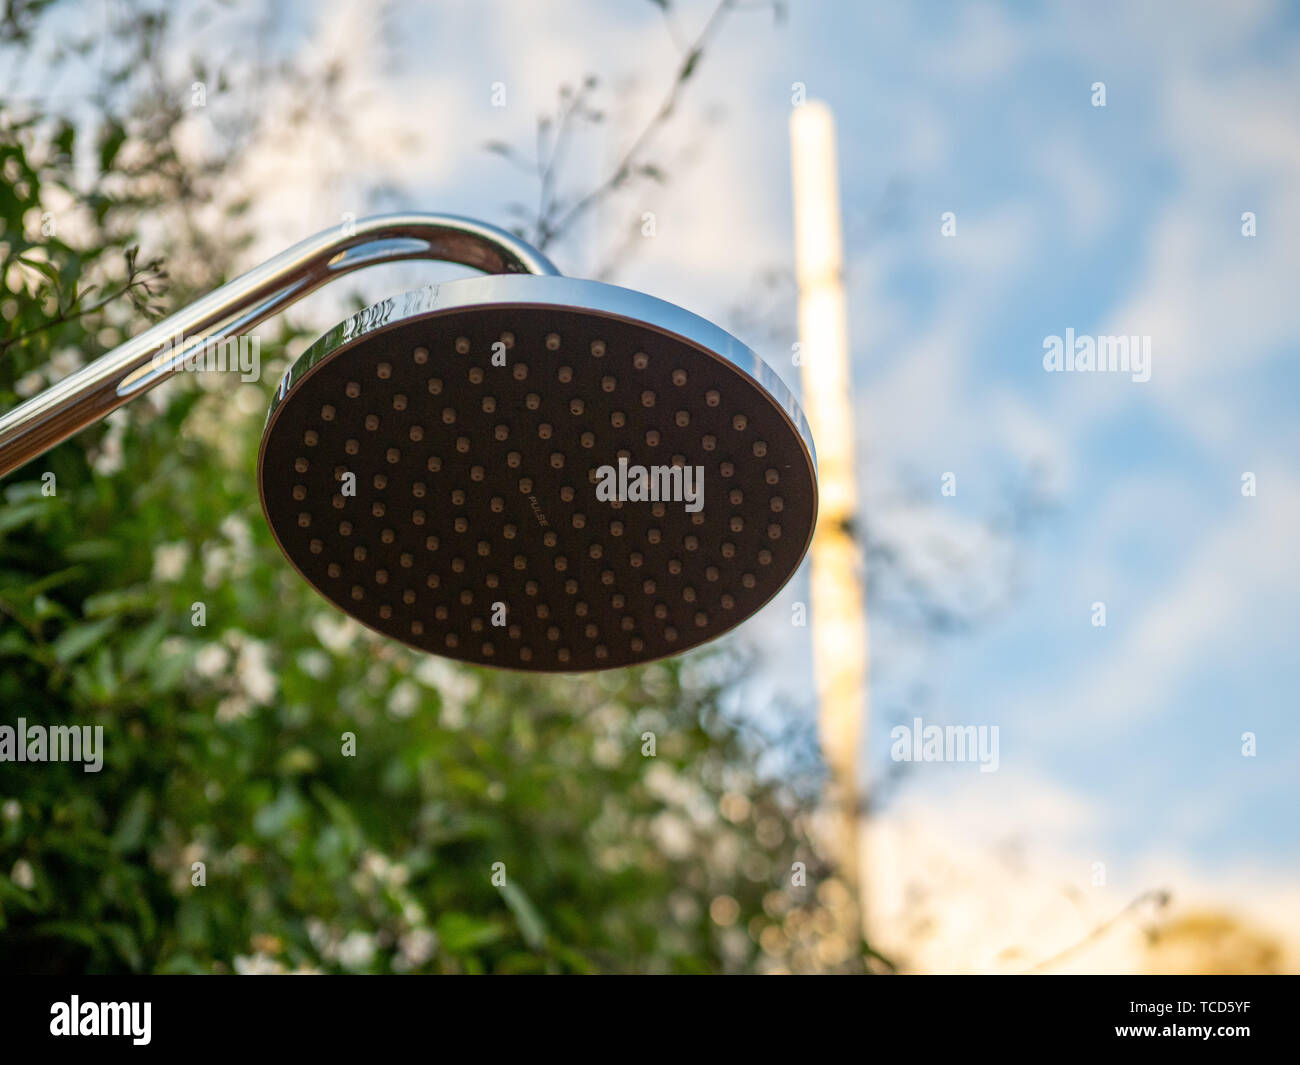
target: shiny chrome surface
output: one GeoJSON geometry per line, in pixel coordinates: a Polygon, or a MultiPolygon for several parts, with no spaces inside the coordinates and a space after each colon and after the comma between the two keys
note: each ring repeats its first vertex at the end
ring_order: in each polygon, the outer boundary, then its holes
{"type": "Polygon", "coordinates": [[[258,458],[259,495],[268,524],[286,559],[325,599],[372,629],[423,651],[481,665],[534,672],[603,670],[647,662],[714,640],[762,608],[795,572],[810,542],[818,507],[812,436],[792,393],[758,357],[729,333],[676,305],[604,283],[560,277],[498,276],[451,281],[392,298],[361,311],[316,342],[287,370],[273,399],[258,458]],[[694,470],[695,506],[676,495],[602,497],[595,482],[625,459],[631,467],[694,470]]]}
{"type": "Polygon", "coordinates": [[[633,290],[595,281],[561,276],[554,272],[548,277],[497,276],[468,278],[424,287],[385,299],[353,315],[314,342],[283,375],[272,401],[267,423],[273,420],[277,406],[313,368],[342,349],[381,331],[426,317],[464,310],[500,307],[504,318],[511,308],[531,307],[585,312],[638,324],[653,322],[656,331],[669,334],[698,347],[756,382],[785,414],[816,465],[812,432],[794,395],[777,374],[747,346],[723,329],[675,304],[633,290]]]}
{"type": "Polygon", "coordinates": [[[0,417],[0,476],[7,474],[171,376],[196,344],[238,336],[336,277],[374,264],[417,259],[454,262],[490,273],[555,275],[559,272],[546,257],[521,240],[495,226],[451,215],[414,213],[378,216],[318,233],[200,299],[0,417]],[[161,362],[155,358],[165,350],[169,354],[161,362]]]}

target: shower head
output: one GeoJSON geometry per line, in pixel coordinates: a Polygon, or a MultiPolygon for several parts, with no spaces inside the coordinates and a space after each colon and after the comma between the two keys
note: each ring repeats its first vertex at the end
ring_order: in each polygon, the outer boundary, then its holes
{"type": "Polygon", "coordinates": [[[654,660],[709,641],[761,608],[795,571],[809,543],[816,515],[816,481],[810,433],[793,397],[771,371],[731,335],[674,305],[612,285],[553,276],[498,276],[449,282],[377,304],[339,326],[308,349],[286,373],[273,401],[259,456],[260,493],[267,520],[286,557],[323,596],[368,626],[418,649],[478,664],[538,671],[598,670],[654,660]]]}
{"type": "Polygon", "coordinates": [[[321,595],[369,627],[421,650],[478,664],[532,671],[582,671],[632,665],[684,651],[730,630],[770,600],[794,572],[810,544],[818,507],[812,436],[792,394],[768,367],[731,335],[679,307],[623,288],[563,277],[540,252],[501,229],[455,216],[412,214],[372,218],[309,239],[217,290],[0,417],[0,476],[176,373],[196,346],[235,337],[336,276],[376,263],[419,258],[461,263],[491,274],[422,289],[370,306],[322,337],[289,367],[274,396],[260,448],[257,474],[263,511],[285,557],[321,595]]]}

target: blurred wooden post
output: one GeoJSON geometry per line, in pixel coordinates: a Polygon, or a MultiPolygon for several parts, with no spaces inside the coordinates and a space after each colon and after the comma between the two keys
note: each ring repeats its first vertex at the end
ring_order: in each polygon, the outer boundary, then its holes
{"type": "Polygon", "coordinates": [[[860,830],[863,792],[859,779],[859,748],[867,714],[868,636],[862,589],[861,553],[851,528],[856,506],[853,416],[843,281],[843,259],[834,124],[829,108],[817,100],[794,108],[791,121],[793,187],[803,405],[811,426],[817,450],[820,510],[811,550],[811,633],[819,710],[820,743],[829,774],[827,809],[834,860],[851,896],[841,914],[841,930],[854,954],[867,928],[861,877],[862,841],[860,830]]]}

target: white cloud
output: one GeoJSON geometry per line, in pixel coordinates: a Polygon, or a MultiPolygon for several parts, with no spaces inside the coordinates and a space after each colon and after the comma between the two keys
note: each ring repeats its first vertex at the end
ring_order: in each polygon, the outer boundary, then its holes
{"type": "Polygon", "coordinates": [[[941,24],[918,12],[913,28],[915,41],[924,42],[924,69],[929,77],[936,80],[975,83],[1009,75],[1031,49],[1030,33],[1012,20],[1005,6],[991,3],[968,3],[952,9],[941,24]]]}
{"type": "MultiPolygon", "coordinates": [[[[1259,625],[1290,618],[1300,587],[1300,573],[1293,564],[1293,531],[1300,522],[1300,481],[1276,467],[1256,472],[1269,489],[1255,498],[1241,497],[1235,483],[1221,485],[1223,522],[1199,536],[1199,544],[1182,567],[1148,603],[1131,625],[1124,625],[1120,639],[1106,642],[1113,651],[1099,663],[1088,659],[1077,664],[1073,674],[1053,677],[1051,688],[1021,701],[1025,718],[1038,718],[1037,707],[1053,706],[1053,722],[1085,722],[1092,735],[1120,735],[1171,709],[1173,695],[1197,667],[1251,643],[1259,625]]],[[[1112,614],[1107,617],[1110,626],[1123,623],[1112,614]]],[[[1044,723],[1054,732],[1061,726],[1044,723]]]]}
{"type": "MultiPolygon", "coordinates": [[[[891,364],[857,398],[860,449],[868,455],[906,456],[907,465],[931,464],[936,475],[960,459],[969,467],[991,456],[990,422],[984,405],[984,383],[971,358],[988,320],[1014,293],[1020,271],[1029,267],[1036,228],[1030,211],[1022,206],[1009,206],[981,215],[959,214],[957,237],[941,237],[936,215],[931,239],[895,238],[883,246],[881,263],[873,273],[925,265],[941,278],[944,298],[930,320],[905,319],[885,308],[894,329],[876,337],[870,354],[888,350],[891,364]]],[[[880,294],[856,293],[857,316],[870,319],[880,294]]]]}
{"type": "Polygon", "coordinates": [[[1293,916],[1300,899],[1300,880],[1268,867],[1202,868],[1175,854],[1152,853],[1136,863],[1114,860],[1106,841],[1116,819],[1130,814],[1036,777],[1005,772],[944,776],[944,786],[912,784],[904,799],[866,826],[862,859],[872,942],[887,956],[903,962],[909,971],[933,973],[1023,973],[1063,955],[1046,972],[1139,973],[1152,969],[1144,928],[1195,913],[1228,914],[1276,940],[1284,950],[1283,969],[1293,972],[1300,963],[1300,942],[1293,916]],[[1172,905],[1164,912],[1147,902],[1128,910],[1131,901],[1150,891],[1168,891],[1172,905]]]}
{"type": "Polygon", "coordinates": [[[1085,151],[1081,143],[1080,131],[1075,129],[1071,136],[1055,135],[1033,157],[1033,168],[1057,190],[1057,208],[1049,217],[1062,217],[1065,224],[1066,236],[1076,245],[1086,244],[1099,238],[1114,215],[1116,198],[1109,162],[1096,160],[1085,151]]]}

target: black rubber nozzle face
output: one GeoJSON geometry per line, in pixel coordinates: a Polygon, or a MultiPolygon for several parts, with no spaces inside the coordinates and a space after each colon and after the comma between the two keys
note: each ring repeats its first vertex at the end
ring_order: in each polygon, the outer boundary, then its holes
{"type": "Polygon", "coordinates": [[[322,595],[369,627],[422,650],[478,664],[537,671],[582,671],[630,665],[681,652],[735,626],[769,600],[795,571],[810,541],[816,510],[815,475],[810,453],[787,413],[759,383],[716,354],[652,326],[576,309],[522,306],[485,306],[446,311],[369,332],[320,356],[278,397],[263,440],[260,475],[264,511],[287,558],[322,595]]]}

